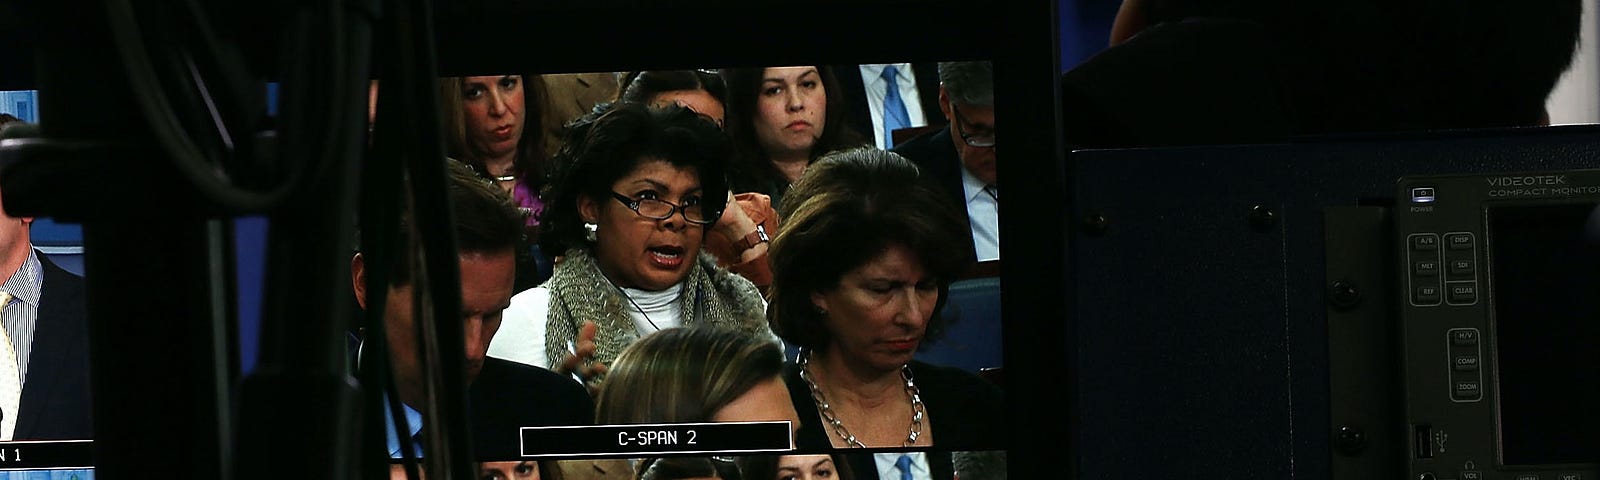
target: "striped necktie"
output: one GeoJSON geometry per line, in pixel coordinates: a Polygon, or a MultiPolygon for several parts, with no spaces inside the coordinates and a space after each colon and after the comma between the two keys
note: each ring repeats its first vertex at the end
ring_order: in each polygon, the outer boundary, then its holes
{"type": "MultiPolygon", "coordinates": [[[[0,441],[9,441],[14,439],[20,395],[22,387],[18,363],[11,338],[4,328],[0,326],[0,441]]],[[[14,298],[9,292],[0,292],[0,315],[14,298]]]]}

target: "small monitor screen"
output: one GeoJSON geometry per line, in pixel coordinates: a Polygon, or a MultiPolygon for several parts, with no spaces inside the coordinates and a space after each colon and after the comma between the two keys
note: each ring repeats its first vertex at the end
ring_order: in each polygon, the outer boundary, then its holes
{"type": "Polygon", "coordinates": [[[1593,441],[1600,427],[1600,342],[1600,209],[1593,203],[1576,204],[1492,207],[1488,210],[1491,286],[1497,351],[1500,439],[1503,465],[1529,465],[1593,463],[1600,458],[1600,443],[1593,441]]]}
{"type": "MultiPolygon", "coordinates": [[[[910,460],[930,472],[954,452],[1005,448],[996,171],[992,77],[988,61],[924,61],[915,55],[901,63],[736,67],[694,65],[665,70],[533,74],[481,71],[438,79],[447,154],[472,175],[501,189],[518,208],[527,254],[501,268],[470,271],[462,259],[463,308],[501,312],[497,326],[471,344],[483,365],[469,377],[466,396],[479,461],[551,461],[639,455],[815,453],[854,447],[919,450],[910,460]],[[837,369],[859,367],[904,388],[893,392],[894,407],[870,413],[829,396],[854,394],[837,369]],[[702,167],[729,205],[720,218],[702,218],[702,167]],[[804,297],[779,287],[817,282],[804,297]],[[942,101],[951,90],[972,95],[942,101]]],[[[413,440],[423,436],[416,394],[422,378],[400,347],[390,351],[398,393],[413,440]]],[[[389,442],[391,458],[406,457],[401,435],[389,442]]],[[[371,84],[381,100],[383,80],[371,84]]]]}

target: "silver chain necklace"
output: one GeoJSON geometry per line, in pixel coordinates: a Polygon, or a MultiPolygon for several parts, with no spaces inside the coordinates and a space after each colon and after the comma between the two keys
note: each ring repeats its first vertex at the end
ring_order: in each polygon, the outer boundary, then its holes
{"type": "MultiPolygon", "coordinates": [[[[822,416],[831,426],[835,434],[851,448],[867,448],[864,444],[851,434],[834,412],[809,372],[810,350],[803,350],[799,359],[800,375],[809,387],[812,399],[822,416]]],[[[908,365],[902,365],[901,374],[906,391],[909,396],[912,409],[912,416],[909,426],[909,432],[903,446],[908,447],[914,446],[920,435],[926,410],[920,396],[918,387],[914,384],[913,377],[908,365]]]]}

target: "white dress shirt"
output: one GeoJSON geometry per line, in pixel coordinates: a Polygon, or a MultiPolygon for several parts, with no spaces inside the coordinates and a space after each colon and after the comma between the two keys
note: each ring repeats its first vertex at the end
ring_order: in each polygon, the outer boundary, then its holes
{"type": "Polygon", "coordinates": [[[889,149],[888,143],[891,139],[885,137],[883,130],[883,107],[887,89],[887,82],[881,76],[886,65],[894,65],[897,69],[896,82],[902,102],[907,110],[910,126],[915,127],[928,125],[923,111],[914,72],[910,63],[899,63],[897,64],[876,64],[859,66],[872,123],[872,129],[876,146],[881,149],[889,149]]]}
{"type": "Polygon", "coordinates": [[[964,194],[974,247],[978,261],[998,260],[1000,257],[998,219],[998,200],[985,191],[985,184],[970,173],[966,168],[961,167],[964,194]]]}
{"type": "MultiPolygon", "coordinates": [[[[500,328],[491,341],[486,355],[553,370],[552,359],[546,358],[545,335],[550,293],[547,288],[541,286],[526,290],[513,296],[509,307],[504,311],[500,328]]],[[[681,305],[676,299],[681,288],[681,283],[657,293],[628,288],[622,290],[644,310],[635,309],[633,303],[625,303],[622,308],[632,319],[641,337],[662,329],[681,326],[681,305]]]]}
{"type": "Polygon", "coordinates": [[[911,457],[910,465],[913,480],[933,480],[925,452],[889,452],[873,454],[878,473],[878,478],[884,480],[900,480],[902,476],[901,472],[896,465],[898,458],[903,455],[911,457]]]}

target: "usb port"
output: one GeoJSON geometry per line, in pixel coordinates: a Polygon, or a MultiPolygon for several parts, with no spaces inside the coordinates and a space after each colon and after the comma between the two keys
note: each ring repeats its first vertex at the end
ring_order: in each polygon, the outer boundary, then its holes
{"type": "Polygon", "coordinates": [[[1434,457],[1431,425],[1419,425],[1415,427],[1414,444],[1417,459],[1430,459],[1434,457]]]}

